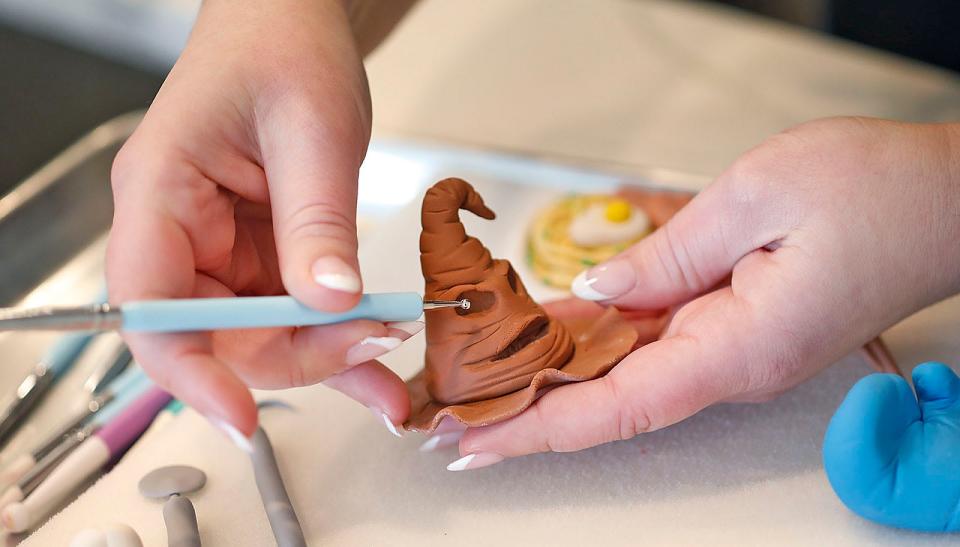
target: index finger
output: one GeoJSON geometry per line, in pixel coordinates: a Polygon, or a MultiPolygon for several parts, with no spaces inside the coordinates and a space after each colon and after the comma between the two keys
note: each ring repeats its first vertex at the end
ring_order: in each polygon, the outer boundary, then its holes
{"type": "MultiPolygon", "coordinates": [[[[110,299],[114,304],[132,300],[193,297],[196,277],[193,245],[184,226],[169,212],[162,200],[149,196],[148,186],[134,191],[115,192],[114,224],[109,239],[106,268],[110,299]]],[[[257,423],[255,403],[249,391],[240,379],[223,363],[213,356],[209,335],[201,333],[177,334],[128,334],[124,336],[137,360],[157,383],[213,421],[230,424],[247,436],[252,435],[257,423]]]]}

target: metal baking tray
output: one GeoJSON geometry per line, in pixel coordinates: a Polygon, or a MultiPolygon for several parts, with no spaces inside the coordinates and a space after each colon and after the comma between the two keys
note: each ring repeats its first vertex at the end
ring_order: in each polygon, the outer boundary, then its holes
{"type": "MultiPolygon", "coordinates": [[[[25,306],[53,303],[80,304],[92,301],[102,284],[103,254],[113,211],[109,177],[113,157],[142,117],[141,113],[131,113],[114,119],[96,128],[0,199],[0,306],[25,306]]],[[[98,338],[76,364],[54,388],[0,453],[0,465],[4,465],[13,457],[31,448],[63,422],[63,417],[85,403],[79,394],[84,381],[113,344],[106,335],[98,338]]],[[[38,332],[0,332],[0,398],[6,398],[31,369],[57,334],[38,332]]],[[[6,544],[17,544],[19,536],[4,537],[6,544]]]]}
{"type": "Polygon", "coordinates": [[[140,113],[134,113],[117,118],[95,129],[0,199],[0,257],[0,301],[5,305],[16,303],[37,287],[38,282],[49,278],[105,233],[111,224],[112,204],[109,177],[113,157],[140,120],[140,113]]]}

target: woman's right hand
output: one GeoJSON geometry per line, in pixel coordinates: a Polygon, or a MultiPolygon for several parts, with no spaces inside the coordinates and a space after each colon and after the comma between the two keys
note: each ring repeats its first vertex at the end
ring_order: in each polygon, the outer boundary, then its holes
{"type": "MultiPolygon", "coordinates": [[[[313,308],[342,312],[356,304],[363,289],[358,271],[355,218],[358,169],[364,156],[370,134],[370,100],[363,68],[341,0],[205,0],[187,46],[140,125],[118,155],[112,173],[116,213],[109,243],[107,273],[111,302],[148,299],[289,294],[313,308]]],[[[326,381],[374,410],[390,427],[405,421],[410,407],[403,381],[374,360],[416,332],[422,324],[386,325],[373,321],[355,321],[335,326],[179,334],[126,334],[133,353],[154,380],[242,441],[257,427],[256,408],[248,388],[283,388],[326,381]]]]}

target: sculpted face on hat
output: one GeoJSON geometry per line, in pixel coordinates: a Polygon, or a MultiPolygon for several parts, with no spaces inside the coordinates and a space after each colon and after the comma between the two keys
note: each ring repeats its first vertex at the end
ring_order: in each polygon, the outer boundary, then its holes
{"type": "Polygon", "coordinates": [[[421,263],[426,282],[425,299],[470,299],[471,310],[448,309],[431,312],[426,319],[426,383],[428,392],[435,401],[451,404],[490,399],[529,386],[533,375],[546,368],[558,368],[569,360],[574,350],[573,340],[563,325],[547,316],[543,308],[531,299],[509,262],[492,258],[488,250],[476,239],[467,235],[459,219],[459,208],[466,208],[485,218],[494,216],[471,186],[461,179],[446,179],[428,191],[423,203],[423,231],[421,237],[421,263]]]}
{"type": "MultiPolygon", "coordinates": [[[[555,319],[532,299],[508,260],[494,259],[480,241],[467,235],[458,215],[461,208],[491,221],[495,216],[472,186],[460,179],[448,179],[439,182],[426,193],[422,207],[421,263],[425,281],[425,298],[443,300],[470,299],[471,309],[438,309],[427,314],[425,369],[407,382],[412,411],[405,427],[410,430],[431,432],[448,416],[470,427],[489,425],[513,417],[526,409],[547,386],[589,380],[606,373],[631,350],[638,339],[638,331],[613,308],[604,310],[597,306],[583,317],[555,319]]],[[[659,328],[642,341],[654,340],[659,328]]]]}

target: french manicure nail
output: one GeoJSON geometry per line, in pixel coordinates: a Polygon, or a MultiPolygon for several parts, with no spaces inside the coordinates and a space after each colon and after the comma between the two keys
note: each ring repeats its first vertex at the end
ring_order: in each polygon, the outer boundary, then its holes
{"type": "Polygon", "coordinates": [[[415,335],[424,329],[425,325],[422,321],[405,321],[401,322],[390,322],[384,325],[390,330],[398,331],[389,333],[395,335],[405,341],[415,335]]]}
{"type": "Polygon", "coordinates": [[[392,422],[386,413],[382,413],[382,419],[388,431],[398,438],[402,437],[402,433],[398,429],[392,422]]]}
{"type": "Polygon", "coordinates": [[[581,272],[574,280],[571,285],[571,290],[575,296],[585,300],[598,301],[608,300],[622,295],[634,288],[636,277],[634,270],[626,260],[620,259],[615,259],[606,263],[581,272]]]}
{"type": "Polygon", "coordinates": [[[369,409],[377,419],[381,421],[389,432],[398,438],[402,437],[402,433],[392,421],[388,415],[380,409],[376,407],[370,407],[369,409]]]}
{"type": "Polygon", "coordinates": [[[375,337],[371,336],[365,338],[351,348],[347,351],[345,361],[348,366],[354,366],[377,358],[399,347],[402,342],[401,338],[391,337],[375,337]]]}
{"type": "Polygon", "coordinates": [[[227,437],[239,448],[243,451],[249,454],[253,454],[253,447],[251,441],[232,425],[219,418],[210,418],[211,423],[226,434],[227,437]]]}
{"type": "Polygon", "coordinates": [[[361,291],[362,285],[359,277],[353,268],[347,265],[344,261],[337,257],[333,256],[328,256],[316,260],[311,267],[311,273],[315,282],[320,285],[333,290],[354,294],[361,291]]]}
{"type": "Polygon", "coordinates": [[[452,471],[460,471],[476,469],[492,465],[500,462],[504,460],[504,456],[494,453],[488,452],[470,453],[451,463],[447,466],[447,470],[452,471]]]}
{"type": "Polygon", "coordinates": [[[450,433],[446,433],[436,434],[427,439],[419,448],[419,452],[430,452],[451,446],[457,444],[462,436],[464,432],[452,432],[450,433]]]}

